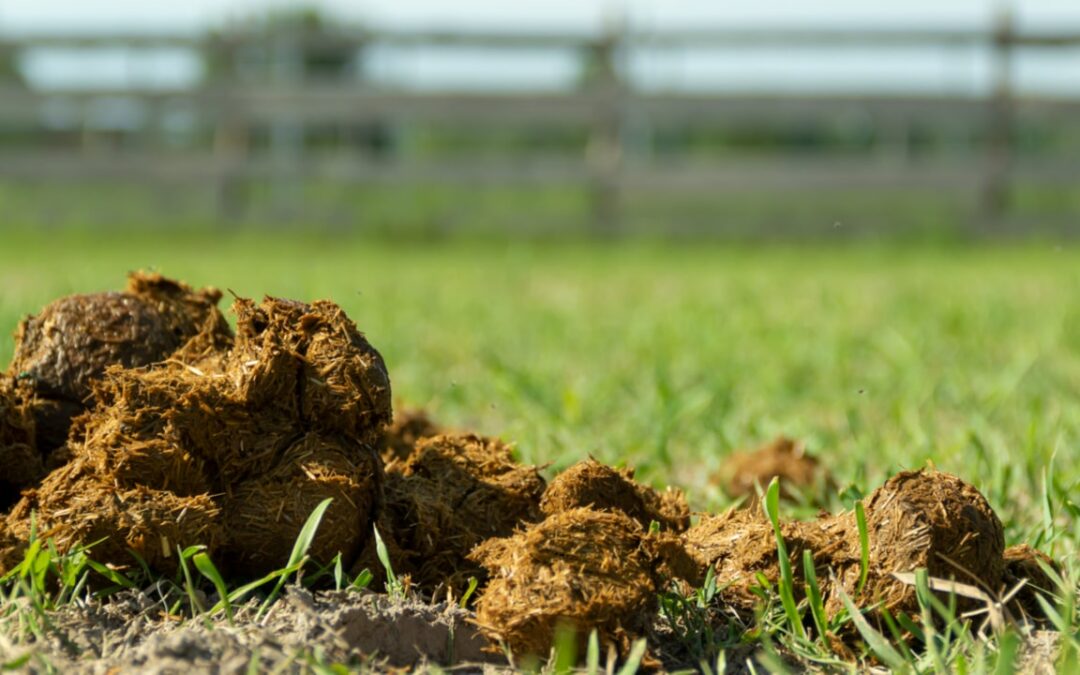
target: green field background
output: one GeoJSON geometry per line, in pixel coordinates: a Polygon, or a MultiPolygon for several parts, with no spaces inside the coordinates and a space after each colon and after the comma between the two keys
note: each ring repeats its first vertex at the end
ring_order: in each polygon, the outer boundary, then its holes
{"type": "MultiPolygon", "coordinates": [[[[0,362],[8,363],[18,319],[63,294],[121,288],[128,270],[149,269],[244,296],[278,295],[308,300],[326,297],[340,303],[387,359],[398,404],[421,407],[448,425],[497,434],[515,443],[523,460],[562,467],[590,455],[611,463],[639,466],[639,476],[655,484],[683,485],[697,509],[720,509],[730,502],[710,481],[728,453],[783,433],[804,439],[836,475],[840,490],[823,501],[838,509],[897,469],[932,464],[972,480],[987,494],[1005,521],[1009,543],[1046,537],[1052,521],[1073,528],[1067,501],[1080,482],[1080,250],[1047,244],[992,248],[825,246],[802,248],[662,244],[391,244],[321,235],[107,235],[9,232],[0,235],[0,362]]],[[[1075,549],[1075,538],[1040,543],[1049,550],[1075,549]]]]}

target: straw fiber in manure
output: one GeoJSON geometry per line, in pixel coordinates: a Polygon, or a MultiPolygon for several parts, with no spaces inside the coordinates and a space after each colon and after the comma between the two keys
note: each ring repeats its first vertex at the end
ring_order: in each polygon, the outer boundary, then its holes
{"type": "MultiPolygon", "coordinates": [[[[661,640],[666,626],[658,595],[700,587],[711,569],[716,581],[709,622],[756,621],[765,596],[760,586],[780,582],[775,530],[757,502],[718,514],[699,514],[693,524],[685,496],[674,488],[659,491],[635,481],[632,468],[616,469],[589,458],[544,481],[541,467],[519,464],[511,446],[498,439],[469,433],[447,433],[420,411],[392,416],[390,377],[379,353],[335,303],[236,299],[235,336],[216,307],[220,294],[148,274],[135,274],[124,292],[62,298],[21,324],[14,359],[0,386],[0,576],[21,562],[33,529],[63,552],[85,544],[96,561],[135,570],[134,552],[155,573],[176,574],[178,550],[200,544],[231,580],[258,578],[284,567],[302,526],[318,503],[332,498],[307,554],[318,564],[330,563],[337,554],[354,575],[366,568],[376,576],[371,589],[383,588],[386,574],[373,535],[376,528],[412,602],[443,602],[456,608],[475,577],[474,622],[491,655],[505,644],[517,658],[548,655],[561,629],[573,631],[582,655],[586,638],[595,629],[604,648],[626,656],[638,637],[661,640]]],[[[1010,616],[1043,619],[1038,595],[1054,593],[1055,563],[1028,546],[1005,548],[1002,523],[976,488],[951,474],[922,469],[897,473],[865,499],[869,565],[862,584],[862,550],[855,513],[824,514],[813,520],[779,522],[799,597],[805,590],[804,552],[812,559],[827,615],[837,617],[849,595],[883,631],[886,614],[921,620],[910,573],[924,568],[932,577],[1000,597],[1020,587],[1006,609],[1010,616]]],[[[798,443],[782,438],[725,466],[727,491],[740,496],[777,476],[794,491],[832,486],[798,443]]],[[[642,663],[655,666],[671,652],[659,644],[642,663]]],[[[856,640],[856,631],[845,628],[830,640],[856,640]]],[[[975,609],[982,601],[959,597],[960,610],[975,609]]]]}

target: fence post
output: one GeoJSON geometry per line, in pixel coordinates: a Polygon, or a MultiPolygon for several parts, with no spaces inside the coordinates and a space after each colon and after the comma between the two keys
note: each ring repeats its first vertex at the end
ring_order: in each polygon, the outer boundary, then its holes
{"type": "Polygon", "coordinates": [[[594,234],[603,237],[616,236],[621,228],[621,178],[623,155],[622,141],[623,91],[618,65],[619,50],[622,46],[623,27],[621,22],[610,25],[588,54],[584,86],[593,93],[594,109],[594,123],[586,154],[586,161],[591,181],[592,225],[594,234]]]}
{"type": "Polygon", "coordinates": [[[976,230],[983,232],[1000,228],[1010,206],[1011,188],[1011,167],[1013,159],[1013,134],[1014,102],[1012,76],[1012,59],[1016,38],[1013,14],[1008,10],[1004,10],[998,15],[992,39],[993,77],[992,90],[987,99],[987,116],[988,120],[983,181],[979,212],[980,222],[976,224],[976,230]]]}

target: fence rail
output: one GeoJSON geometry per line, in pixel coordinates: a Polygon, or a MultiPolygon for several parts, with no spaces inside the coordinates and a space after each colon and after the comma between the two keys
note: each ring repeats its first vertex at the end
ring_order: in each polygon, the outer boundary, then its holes
{"type": "MultiPolygon", "coordinates": [[[[1015,179],[1066,186],[1080,177],[1080,163],[1066,159],[1019,160],[1014,153],[1014,125],[1019,116],[1060,125],[1078,119],[1080,100],[1016,96],[1011,65],[1015,49],[1052,49],[1080,46],[1080,33],[1019,33],[1006,15],[990,30],[858,29],[689,30],[649,33],[614,30],[601,34],[341,30],[272,34],[239,32],[207,35],[75,34],[0,36],[0,56],[45,49],[184,49],[219,67],[195,86],[179,88],[128,87],[45,90],[0,83],[0,127],[27,123],[38,130],[56,105],[80,121],[80,139],[59,148],[41,149],[0,145],[0,177],[7,179],[80,181],[106,179],[139,182],[213,182],[225,193],[235,181],[302,176],[365,183],[403,182],[586,185],[593,192],[596,231],[608,234],[619,230],[621,193],[626,190],[691,190],[848,189],[864,187],[958,191],[972,194],[978,206],[972,222],[989,223],[1007,214],[1010,189],[1015,179]],[[993,51],[992,88],[984,95],[765,95],[642,91],[626,80],[620,64],[630,49],[749,47],[985,47],[993,51]],[[308,49],[362,52],[373,45],[462,46],[496,49],[570,49],[596,72],[573,90],[517,93],[394,91],[357,80],[330,82],[296,75],[297,68],[277,68],[259,83],[236,76],[236,55],[250,46],[301,60],[308,49]],[[970,124],[980,129],[981,149],[972,155],[929,160],[871,152],[852,157],[794,152],[777,157],[700,160],[659,157],[637,151],[628,130],[645,124],[683,127],[733,124],[747,121],[785,124],[834,119],[858,115],[877,126],[895,127],[902,147],[907,123],[970,124]],[[320,124],[405,126],[416,122],[478,127],[543,125],[583,130],[590,140],[578,157],[521,156],[495,160],[474,156],[451,164],[395,155],[313,153],[289,136],[298,128],[320,124]],[[204,145],[168,150],[151,144],[95,142],[98,133],[88,121],[96,107],[111,100],[137,104],[144,128],[169,110],[192,110],[203,122],[211,140],[204,145]],[[272,139],[268,152],[253,152],[249,138],[255,129],[267,130],[272,139]]],[[[138,139],[145,130],[125,129],[120,132],[138,139]]]]}

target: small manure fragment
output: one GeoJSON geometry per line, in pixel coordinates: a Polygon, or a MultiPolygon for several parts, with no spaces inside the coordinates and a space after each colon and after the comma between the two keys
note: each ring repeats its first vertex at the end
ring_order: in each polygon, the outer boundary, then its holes
{"type": "Polygon", "coordinates": [[[756,500],[758,487],[765,488],[773,478],[780,478],[781,497],[792,499],[801,494],[814,502],[820,501],[813,492],[830,484],[818,459],[807,452],[803,443],[781,436],[755,450],[737,452],[726,457],[722,468],[717,477],[725,492],[733,498],[747,497],[752,501],[756,500]]]}
{"type": "Polygon", "coordinates": [[[1061,573],[1060,566],[1050,557],[1026,544],[1007,547],[1004,552],[1005,573],[1004,578],[1004,591],[1008,593],[1019,586],[1019,590],[1009,607],[1023,616],[1040,621],[1047,619],[1046,613],[1038,599],[1040,595],[1053,606],[1053,597],[1058,591],[1057,585],[1046,571],[1048,569],[1056,573],[1061,573]]]}
{"type": "MultiPolygon", "coordinates": [[[[509,446],[496,439],[471,434],[443,435],[422,439],[407,460],[388,466],[380,531],[400,553],[398,572],[408,572],[416,585],[428,592],[445,585],[456,590],[463,588],[469,576],[482,576],[483,569],[466,558],[475,545],[489,538],[509,536],[518,526],[541,520],[540,501],[546,485],[537,467],[516,464],[509,446]]],[[[369,566],[374,559],[374,551],[369,551],[361,557],[369,566]]]]}
{"type": "Polygon", "coordinates": [[[592,458],[573,465],[554,478],[543,495],[541,506],[544,513],[549,515],[581,507],[590,507],[600,510],[614,510],[623,512],[646,528],[654,521],[667,531],[682,532],[689,526],[690,510],[682,491],[669,488],[662,493],[634,481],[634,469],[617,469],[601,464],[592,458]]]}
{"type": "MultiPolygon", "coordinates": [[[[515,463],[509,446],[494,438],[469,434],[443,434],[420,440],[409,459],[388,464],[381,515],[377,524],[382,538],[387,541],[395,571],[406,573],[421,590],[432,592],[444,585],[459,592],[471,577],[483,577],[483,569],[466,558],[474,545],[492,537],[508,537],[517,527],[540,520],[540,501],[545,484],[538,468],[515,463]]],[[[380,569],[374,549],[374,542],[370,542],[359,563],[373,570],[380,569]]]]}
{"type": "MultiPolygon", "coordinates": [[[[897,473],[871,494],[865,502],[870,549],[870,575],[861,595],[856,595],[858,575],[858,532],[848,536],[847,556],[853,560],[839,576],[850,596],[864,604],[876,603],[892,612],[903,611],[913,614],[919,612],[914,587],[897,580],[892,573],[909,573],[925,567],[931,577],[955,580],[988,588],[999,588],[1004,571],[1004,538],[1002,524],[985,498],[974,486],[951,474],[926,469],[897,473]]],[[[842,606],[840,598],[834,593],[826,602],[827,611],[838,612],[842,606]]]]}

